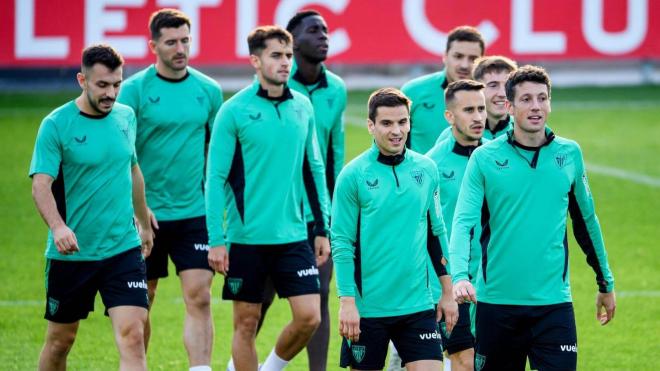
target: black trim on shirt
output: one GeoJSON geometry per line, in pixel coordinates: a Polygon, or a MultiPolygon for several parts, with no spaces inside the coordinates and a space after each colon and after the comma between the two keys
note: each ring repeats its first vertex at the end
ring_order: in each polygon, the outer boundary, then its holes
{"type": "Polygon", "coordinates": [[[504,119],[498,121],[498,122],[495,127],[491,130],[489,125],[488,124],[488,120],[486,120],[486,129],[490,131],[493,136],[495,137],[498,132],[505,130],[508,126],[510,119],[509,115],[507,114],[504,119]]]}
{"type": "Polygon", "coordinates": [[[483,278],[485,284],[487,281],[487,265],[488,261],[487,250],[490,240],[491,234],[490,224],[489,222],[490,218],[490,214],[488,206],[485,198],[482,207],[481,221],[482,225],[482,232],[480,240],[482,255],[481,261],[483,278]]]}
{"type": "Polygon", "coordinates": [[[244,224],[244,195],[246,182],[245,177],[245,169],[242,154],[242,147],[240,142],[237,138],[235,146],[235,150],[229,174],[226,181],[230,186],[234,194],[235,203],[242,222],[244,224]]]}
{"type": "Polygon", "coordinates": [[[326,75],[325,68],[322,67],[318,77],[316,81],[309,83],[305,81],[299,69],[293,74],[292,79],[300,83],[306,87],[310,86],[315,85],[311,90],[308,90],[308,94],[310,95],[318,89],[325,88],[329,86],[326,75]]]}
{"type": "Polygon", "coordinates": [[[565,257],[564,260],[564,267],[562,277],[562,279],[565,283],[566,279],[568,270],[569,256],[568,244],[567,233],[567,229],[565,232],[563,244],[565,257]]]}
{"type": "Polygon", "coordinates": [[[320,203],[319,193],[317,189],[308,159],[306,150],[305,150],[303,161],[303,167],[302,171],[304,184],[312,213],[314,218],[314,236],[320,236],[327,237],[327,231],[326,231],[320,203]]]}
{"type": "Polygon", "coordinates": [[[275,101],[280,103],[285,101],[289,99],[293,99],[293,95],[291,92],[290,88],[288,86],[284,86],[283,94],[277,97],[273,97],[268,95],[268,90],[264,89],[259,83],[256,95],[271,101],[275,101]]]}
{"type": "Polygon", "coordinates": [[[58,175],[51,185],[51,190],[55,200],[58,212],[60,215],[65,225],[67,221],[67,215],[66,200],[64,178],[63,171],[63,167],[61,163],[60,165],[58,175]]]}
{"type": "Polygon", "coordinates": [[[362,298],[362,283],[361,260],[361,245],[360,241],[361,219],[361,211],[358,211],[356,233],[356,240],[354,244],[355,249],[354,254],[354,279],[358,293],[362,298]]]}
{"type": "Polygon", "coordinates": [[[427,211],[427,250],[435,271],[438,277],[447,275],[448,273],[445,266],[442,262],[443,255],[441,243],[439,238],[433,234],[431,220],[430,211],[427,211]]]}
{"type": "Polygon", "coordinates": [[[478,144],[475,146],[469,145],[465,146],[461,145],[457,140],[454,144],[454,147],[452,148],[452,152],[456,154],[461,156],[470,157],[473,152],[476,148],[482,144],[481,140],[479,140],[478,144]]]}
{"type": "Polygon", "coordinates": [[[405,159],[405,151],[406,153],[405,147],[401,154],[391,155],[386,155],[382,154],[379,150],[377,161],[383,164],[390,166],[396,166],[403,162],[405,159]]]}
{"type": "Polygon", "coordinates": [[[444,79],[441,85],[441,86],[444,92],[445,89],[446,90],[449,84],[449,82],[446,76],[446,74],[444,78],[444,79]]]}
{"type": "Polygon", "coordinates": [[[333,147],[332,136],[330,136],[328,142],[327,152],[326,157],[326,169],[325,167],[326,175],[325,173],[326,179],[326,185],[329,193],[330,201],[332,201],[334,191],[335,183],[335,161],[333,147]]]}
{"type": "Polygon", "coordinates": [[[524,145],[516,141],[513,134],[513,130],[507,132],[507,139],[508,143],[512,145],[515,151],[529,164],[531,168],[536,169],[537,165],[540,154],[542,148],[549,145],[555,139],[555,135],[551,130],[546,130],[545,137],[547,141],[539,146],[532,147],[524,145]],[[534,152],[534,155],[531,162],[524,156],[517,151],[516,147],[520,148],[524,150],[534,152]]]}
{"type": "Polygon", "coordinates": [[[603,293],[607,293],[607,285],[609,283],[605,280],[603,271],[598,260],[594,244],[588,231],[586,224],[575,195],[574,184],[568,194],[569,198],[569,203],[568,208],[573,224],[573,232],[576,240],[585,254],[587,263],[590,265],[596,274],[596,281],[599,288],[599,292],[603,293]]]}
{"type": "Polygon", "coordinates": [[[79,111],[79,114],[84,117],[97,120],[102,119],[108,116],[111,112],[112,111],[105,112],[107,113],[102,113],[98,115],[93,115],[86,113],[82,111],[79,111]]]}
{"type": "Polygon", "coordinates": [[[186,69],[186,73],[183,77],[175,79],[166,77],[162,75],[158,72],[156,72],[156,76],[161,79],[168,82],[173,83],[177,83],[182,82],[187,79],[190,75],[190,74],[186,69]]]}

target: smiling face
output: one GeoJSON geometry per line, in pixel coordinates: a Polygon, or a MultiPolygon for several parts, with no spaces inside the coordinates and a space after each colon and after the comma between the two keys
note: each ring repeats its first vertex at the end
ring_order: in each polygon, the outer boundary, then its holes
{"type": "Polygon", "coordinates": [[[324,20],[321,16],[314,15],[304,18],[294,31],[294,47],[297,57],[299,56],[311,63],[315,64],[320,63],[326,60],[328,52],[328,28],[324,20]]]}
{"type": "Polygon", "coordinates": [[[448,105],[445,113],[447,121],[452,125],[452,131],[456,139],[463,145],[477,141],[482,138],[485,127],[486,111],[486,105],[484,95],[481,90],[464,90],[456,92],[453,100],[448,105]]]}
{"type": "Polygon", "coordinates": [[[403,152],[410,128],[410,124],[409,111],[407,105],[398,105],[393,107],[385,106],[379,106],[376,110],[374,121],[368,118],[368,129],[381,153],[385,155],[397,155],[403,152]]]}
{"type": "Polygon", "coordinates": [[[151,50],[157,57],[157,67],[159,72],[167,74],[176,74],[177,72],[185,70],[188,65],[191,41],[189,25],[184,24],[177,28],[165,27],[160,29],[160,37],[155,40],[150,40],[149,45],[151,50]]]}
{"type": "Polygon", "coordinates": [[[292,45],[276,38],[270,38],[265,41],[266,46],[258,55],[252,54],[250,58],[251,63],[256,70],[258,76],[261,81],[269,85],[280,86],[284,85],[288,80],[292,64],[293,50],[292,45]]]}
{"type": "Polygon", "coordinates": [[[494,125],[499,121],[505,118],[507,114],[505,85],[509,72],[505,70],[501,70],[484,74],[482,79],[478,80],[485,85],[484,93],[486,101],[486,109],[489,122],[494,125]]]}
{"type": "Polygon", "coordinates": [[[83,94],[85,97],[83,104],[90,112],[85,113],[107,114],[111,111],[119,91],[120,85],[122,81],[122,66],[118,67],[114,70],[111,70],[106,66],[100,63],[95,63],[91,68],[87,68],[82,72],[77,75],[79,84],[83,90],[83,94]]]}
{"type": "Polygon", "coordinates": [[[523,132],[532,134],[543,131],[551,110],[548,86],[544,84],[530,81],[526,81],[514,86],[514,102],[507,101],[508,112],[514,117],[515,125],[523,132]]]}

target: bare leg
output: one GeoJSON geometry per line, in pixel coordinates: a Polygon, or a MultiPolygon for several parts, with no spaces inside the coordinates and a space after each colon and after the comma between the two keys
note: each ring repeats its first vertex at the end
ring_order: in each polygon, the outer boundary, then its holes
{"type": "Polygon", "coordinates": [[[329,286],[333,270],[333,263],[331,257],[326,263],[319,268],[320,294],[320,305],[321,321],[317,330],[307,344],[308,364],[310,371],[325,371],[327,366],[327,360],[330,332],[330,319],[328,303],[329,290],[329,286]]]}
{"type": "Polygon", "coordinates": [[[234,334],[232,344],[232,355],[235,368],[240,371],[247,370],[256,370],[258,366],[258,362],[255,343],[256,332],[261,312],[261,304],[257,304],[239,301],[233,301],[234,319],[234,334]]]}
{"type": "Polygon", "coordinates": [[[288,298],[293,316],[292,320],[283,330],[278,338],[275,348],[276,354],[283,359],[289,361],[304,348],[320,323],[320,294],[307,294],[288,298]]]}
{"type": "Polygon", "coordinates": [[[115,340],[120,354],[120,370],[146,370],[146,359],[144,341],[144,329],[148,314],[147,310],[141,307],[131,306],[118,306],[108,309],[108,313],[112,321],[115,336],[115,340]]]}
{"type": "Polygon", "coordinates": [[[40,371],[50,370],[57,371],[66,369],[66,362],[67,356],[71,349],[74,343],[79,325],[79,321],[65,324],[49,321],[48,324],[45,342],[40,355],[39,366],[40,371]]]}
{"type": "Polygon", "coordinates": [[[145,324],[144,333],[144,338],[145,354],[147,351],[149,342],[151,334],[150,313],[151,308],[152,308],[156,293],[158,283],[158,279],[156,279],[147,281],[148,290],[149,310],[145,324]]]}
{"type": "Polygon", "coordinates": [[[213,340],[214,330],[210,307],[211,301],[211,287],[213,276],[211,271],[204,269],[192,269],[179,272],[186,310],[184,325],[184,333],[183,337],[189,360],[190,367],[201,365],[210,365],[213,340]]]}

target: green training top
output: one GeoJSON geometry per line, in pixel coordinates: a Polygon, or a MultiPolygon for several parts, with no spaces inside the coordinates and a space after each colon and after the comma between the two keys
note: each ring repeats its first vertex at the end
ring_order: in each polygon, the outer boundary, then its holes
{"type": "MultiPolygon", "coordinates": [[[[439,181],[440,195],[443,218],[447,223],[447,234],[451,237],[451,222],[454,217],[454,213],[461,184],[469,158],[478,146],[464,146],[458,143],[453,135],[452,135],[444,141],[436,144],[426,155],[434,161],[437,167],[439,175],[439,181]]],[[[471,280],[477,277],[477,273],[479,266],[481,255],[479,240],[481,233],[481,224],[477,223],[471,232],[471,242],[469,246],[470,255],[468,274],[471,280]]],[[[443,251],[443,255],[449,257],[448,245],[446,250],[443,251]]],[[[489,141],[483,138],[479,143],[480,145],[489,141]]],[[[450,263],[448,263],[447,269],[451,275],[450,263]]]]}
{"type": "Polygon", "coordinates": [[[315,235],[327,234],[329,199],[325,182],[325,170],[320,157],[315,131],[313,108],[308,99],[298,92],[285,88],[283,96],[271,99],[255,77],[253,84],[243,89],[223,104],[216,118],[210,144],[206,185],[206,215],[209,234],[209,246],[216,247],[230,243],[253,244],[280,244],[306,240],[308,235],[303,210],[303,198],[306,189],[315,218],[315,235]],[[227,221],[225,230],[223,223],[225,208],[227,221]]]}
{"type": "MultiPolygon", "coordinates": [[[[512,129],[514,124],[513,117],[507,115],[505,119],[499,121],[495,128],[491,131],[488,126],[488,122],[486,122],[486,127],[483,133],[482,138],[490,140],[494,139],[502,135],[506,134],[506,132],[512,129]]],[[[442,131],[435,144],[437,144],[441,142],[452,136],[452,130],[451,126],[442,131]]]]}
{"type": "Polygon", "coordinates": [[[137,154],[144,177],[147,202],[159,221],[177,220],[203,216],[205,212],[203,185],[205,158],[205,146],[208,141],[213,121],[222,102],[222,92],[219,85],[213,80],[195,69],[188,67],[188,72],[182,79],[176,80],[169,79],[159,74],[153,64],[145,69],[133,75],[122,84],[118,101],[131,106],[135,111],[138,122],[136,146],[137,154]]]}
{"type": "Polygon", "coordinates": [[[547,305],[571,301],[568,264],[567,225],[567,211],[571,215],[575,237],[587,257],[587,261],[596,273],[596,281],[601,292],[613,291],[614,283],[587,179],[581,150],[576,142],[556,136],[546,127],[547,142],[539,147],[526,147],[514,141],[513,130],[477,149],[470,158],[457,202],[449,250],[454,282],[467,279],[471,228],[479,222],[485,197],[484,218],[487,222],[482,233],[482,264],[476,287],[479,301],[494,304],[527,305],[547,305]]]}
{"type": "Polygon", "coordinates": [[[53,240],[52,232],[49,230],[45,256],[50,259],[76,261],[92,261],[105,259],[140,245],[140,239],[133,222],[132,186],[131,167],[136,164],[135,149],[135,116],[131,108],[116,102],[108,115],[90,116],[80,111],[73,100],[51,112],[42,122],[37,135],[29,176],[39,173],[48,175],[55,179],[51,187],[58,211],[66,224],[75,234],[80,251],[71,255],[63,255],[58,252],[53,240]]]}
{"type": "MultiPolygon", "coordinates": [[[[327,69],[323,65],[318,82],[309,85],[305,85],[295,63],[291,72],[292,76],[289,81],[289,88],[299,92],[308,97],[313,106],[314,110],[317,140],[325,168],[325,177],[328,194],[332,197],[337,176],[343,166],[344,160],[344,112],[346,108],[347,96],[345,84],[341,78],[327,69]]],[[[307,221],[310,222],[314,220],[308,200],[305,195],[305,213],[307,221]]]]}
{"type": "Polygon", "coordinates": [[[449,126],[444,116],[445,110],[445,104],[444,91],[448,84],[445,74],[445,70],[438,72],[422,76],[407,82],[402,88],[402,92],[413,101],[410,110],[411,122],[411,127],[408,139],[407,146],[415,151],[422,153],[426,153],[432,148],[441,132],[449,126]]]}
{"type": "Polygon", "coordinates": [[[447,244],[446,232],[440,209],[437,168],[429,158],[408,149],[403,155],[383,156],[375,145],[347,164],[338,177],[332,208],[332,254],[337,274],[336,281],[339,296],[354,297],[361,317],[382,317],[403,315],[431,309],[435,302],[430,289],[430,282],[447,271],[440,272],[441,246],[447,244]]]}

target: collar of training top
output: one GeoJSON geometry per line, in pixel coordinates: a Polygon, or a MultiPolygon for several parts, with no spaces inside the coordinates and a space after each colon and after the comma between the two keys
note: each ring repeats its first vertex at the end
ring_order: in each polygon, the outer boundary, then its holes
{"type": "Polygon", "coordinates": [[[293,99],[293,95],[290,90],[288,86],[284,86],[283,94],[281,96],[277,97],[272,97],[268,95],[268,91],[262,87],[258,81],[257,82],[257,86],[258,86],[256,94],[258,96],[272,101],[283,102],[289,99],[293,99]]]}
{"type": "Polygon", "coordinates": [[[96,119],[96,120],[105,118],[106,117],[112,112],[110,111],[96,115],[92,115],[79,110],[79,114],[84,117],[91,119],[96,119]]]}
{"type": "Polygon", "coordinates": [[[509,130],[507,133],[507,141],[512,145],[528,151],[536,151],[543,147],[548,145],[555,139],[555,135],[550,128],[546,126],[545,131],[546,142],[539,146],[535,147],[526,146],[522,144],[517,142],[513,134],[514,133],[514,129],[509,130]]]}
{"type": "Polygon", "coordinates": [[[505,129],[508,125],[510,120],[510,116],[507,114],[501,121],[500,119],[492,131],[490,130],[488,124],[488,120],[486,120],[486,129],[492,132],[494,134],[505,129]]]}
{"type": "Polygon", "coordinates": [[[405,160],[406,150],[405,145],[402,154],[390,155],[386,155],[382,154],[374,142],[373,147],[378,153],[377,161],[383,164],[390,166],[397,166],[405,160]]]}
{"type": "Polygon", "coordinates": [[[476,146],[469,145],[465,146],[462,145],[457,141],[454,142],[454,148],[453,146],[452,152],[457,154],[463,156],[469,157],[473,152],[476,148],[482,144],[481,138],[476,146]]]}
{"type": "Polygon", "coordinates": [[[445,91],[449,84],[446,74],[446,70],[445,69],[445,73],[443,81],[441,85],[442,89],[445,91]]]}
{"type": "Polygon", "coordinates": [[[321,70],[319,75],[317,81],[308,84],[304,80],[300,71],[295,63],[292,68],[293,75],[292,78],[296,81],[304,85],[308,86],[318,84],[317,88],[328,88],[328,83],[327,79],[325,66],[321,63],[321,70]]]}
{"type": "Polygon", "coordinates": [[[183,77],[176,79],[169,78],[162,75],[156,70],[156,76],[161,79],[168,82],[174,83],[178,83],[183,81],[187,79],[190,75],[190,74],[187,69],[186,72],[186,73],[183,77]]]}

